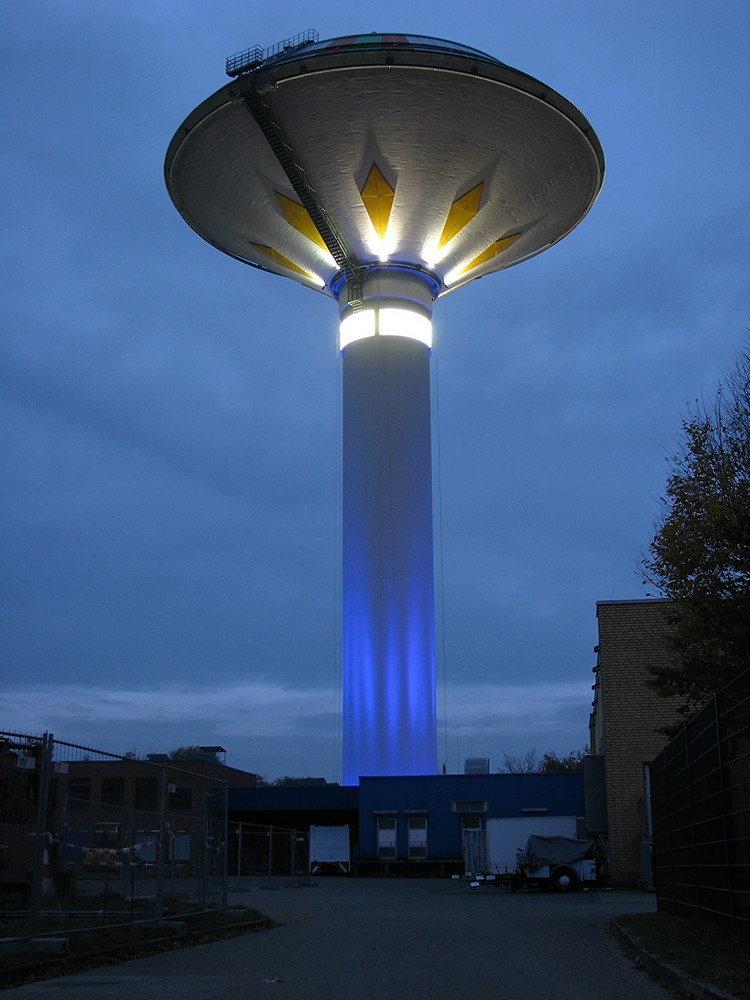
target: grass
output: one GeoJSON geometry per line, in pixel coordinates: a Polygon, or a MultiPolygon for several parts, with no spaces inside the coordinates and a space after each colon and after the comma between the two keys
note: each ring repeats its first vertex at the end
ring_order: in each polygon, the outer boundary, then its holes
{"type": "MultiPolygon", "coordinates": [[[[27,950],[5,951],[0,954],[0,989],[69,974],[93,967],[116,964],[123,961],[266,929],[275,924],[257,910],[245,907],[235,907],[226,911],[200,912],[201,906],[165,900],[167,904],[164,919],[169,922],[180,921],[186,924],[187,932],[181,935],[164,924],[148,923],[94,928],[72,932],[74,922],[68,917],[45,920],[40,936],[58,935],[69,939],[68,953],[57,955],[27,950]]],[[[3,920],[0,924],[0,937],[11,937],[25,933],[26,920],[16,926],[14,921],[3,920]]]]}
{"type": "Polygon", "coordinates": [[[618,916],[617,921],[636,942],[649,954],[678,969],[692,979],[739,998],[750,998],[750,931],[735,931],[705,920],[675,916],[663,913],[618,916]]]}

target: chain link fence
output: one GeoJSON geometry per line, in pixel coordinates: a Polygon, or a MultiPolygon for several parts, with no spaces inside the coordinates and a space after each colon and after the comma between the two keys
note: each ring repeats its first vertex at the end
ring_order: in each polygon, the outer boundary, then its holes
{"type": "Polygon", "coordinates": [[[226,909],[228,864],[228,783],[220,776],[220,765],[204,767],[158,755],[142,760],[55,740],[51,734],[41,736],[0,732],[0,937],[22,939],[55,934],[139,921],[160,922],[177,901],[190,902],[193,909],[226,909]]]}
{"type": "Polygon", "coordinates": [[[230,823],[228,840],[230,881],[239,880],[244,877],[282,876],[294,879],[306,878],[309,874],[309,836],[307,832],[273,826],[266,826],[234,821],[230,823]]]}

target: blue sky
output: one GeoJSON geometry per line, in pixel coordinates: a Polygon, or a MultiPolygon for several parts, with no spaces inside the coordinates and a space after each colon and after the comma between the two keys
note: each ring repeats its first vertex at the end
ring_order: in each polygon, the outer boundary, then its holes
{"type": "Polygon", "coordinates": [[[41,733],[113,751],[161,752],[186,743],[223,744],[230,764],[262,773],[340,776],[339,669],[340,368],[334,303],[276,276],[259,273],[213,250],[186,226],[165,194],[162,167],[168,141],[189,111],[225,83],[225,56],[315,27],[322,38],[369,31],[431,34],[474,46],[542,80],[577,105],[598,132],[608,165],[604,189],[586,220],[558,246],[523,265],[481,280],[437,303],[433,373],[436,401],[440,758],[454,771],[467,755],[488,755],[494,768],[505,754],[580,748],[587,741],[598,600],[642,597],[637,561],[649,543],[682,413],[694,398],[710,394],[746,340],[750,307],[749,9],[745,0],[557,3],[535,0],[484,3],[379,4],[376,14],[296,2],[261,9],[242,0],[212,1],[5,0],[0,11],[2,258],[0,361],[3,528],[0,729],[41,733]]]}

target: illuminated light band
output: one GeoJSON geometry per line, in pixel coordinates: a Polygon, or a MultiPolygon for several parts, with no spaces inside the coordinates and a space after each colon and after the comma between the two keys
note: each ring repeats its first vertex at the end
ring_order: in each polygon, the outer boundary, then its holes
{"type": "Polygon", "coordinates": [[[350,344],[361,339],[377,336],[398,336],[418,341],[432,349],[432,312],[433,284],[419,273],[383,268],[365,275],[362,282],[361,297],[354,304],[349,300],[350,292],[346,285],[339,295],[340,319],[340,336],[339,345],[341,352],[350,344]]]}
{"type": "Polygon", "coordinates": [[[416,312],[398,307],[381,307],[369,308],[365,307],[358,312],[351,313],[342,320],[340,326],[340,347],[342,351],[349,344],[360,339],[376,336],[398,336],[416,340],[432,348],[432,324],[428,318],[416,312]]]}

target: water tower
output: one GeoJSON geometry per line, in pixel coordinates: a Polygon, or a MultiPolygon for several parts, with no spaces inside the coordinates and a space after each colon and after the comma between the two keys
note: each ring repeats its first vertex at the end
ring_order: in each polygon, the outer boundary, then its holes
{"type": "Polygon", "coordinates": [[[166,184],[174,204],[191,227],[215,247],[251,266],[290,278],[337,301],[343,362],[343,627],[342,647],[344,783],[356,785],[359,775],[436,774],[437,749],[429,364],[434,300],[462,285],[525,260],[557,243],[579,223],[594,202],[603,181],[603,154],[596,135],[578,109],[541,82],[479,51],[429,36],[371,34],[319,40],[316,32],[306,32],[268,49],[250,48],[226,61],[231,81],[192,112],[173,137],[165,162],[166,184]]]}

